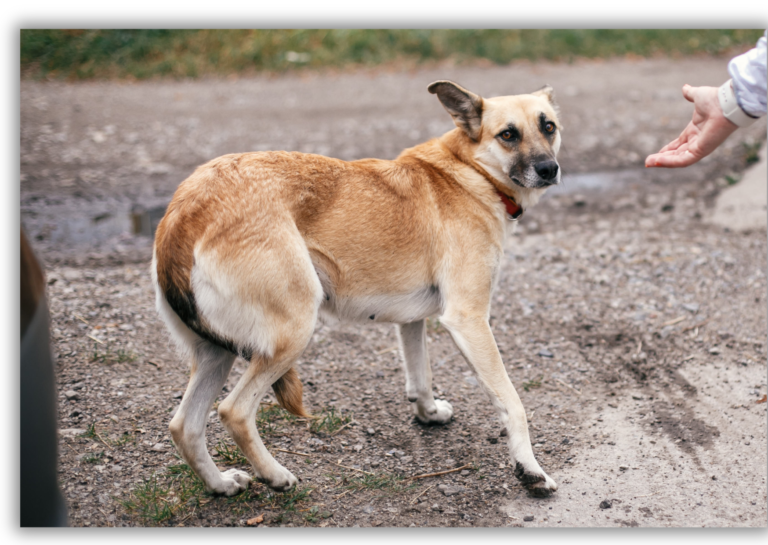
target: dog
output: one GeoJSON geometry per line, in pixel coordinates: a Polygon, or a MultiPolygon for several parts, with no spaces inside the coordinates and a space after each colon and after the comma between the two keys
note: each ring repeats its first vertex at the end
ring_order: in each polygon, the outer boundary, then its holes
{"type": "Polygon", "coordinates": [[[559,183],[561,174],[556,157],[562,140],[552,87],[546,86],[530,94],[483,98],[453,82],[441,80],[428,86],[454,120],[456,128],[439,137],[403,151],[395,160],[364,159],[349,162],[317,155],[288,152],[259,152],[225,155],[197,168],[178,188],[156,232],[152,265],[157,309],[180,349],[191,359],[191,377],[181,403],[169,426],[174,446],[210,492],[230,496],[245,490],[252,476],[240,470],[219,471],[205,447],[206,418],[238,355],[250,362],[239,382],[218,407],[219,418],[252,466],[255,476],[276,490],[288,490],[297,483],[296,477],[273,458],[260,439],[255,419],[262,398],[271,386],[280,405],[295,415],[305,416],[301,383],[294,365],[309,343],[319,317],[334,320],[396,323],[404,363],[406,395],[419,421],[429,424],[448,424],[454,412],[449,401],[433,398],[424,319],[437,314],[493,403],[506,430],[515,475],[533,496],[549,497],[558,487],[534,458],[523,405],[505,369],[489,324],[490,301],[501,267],[504,241],[523,211],[535,204],[548,187],[559,183]]]}

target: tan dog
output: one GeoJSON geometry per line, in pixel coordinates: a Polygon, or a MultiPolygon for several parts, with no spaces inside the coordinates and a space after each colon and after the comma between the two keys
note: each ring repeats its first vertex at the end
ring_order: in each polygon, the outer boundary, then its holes
{"type": "Polygon", "coordinates": [[[419,420],[426,423],[448,423],[454,412],[449,402],[433,398],[424,319],[437,313],[493,402],[506,428],[516,476],[536,496],[547,496],[558,488],[533,457],[524,408],[505,370],[489,324],[490,301],[502,260],[503,244],[511,222],[561,178],[555,157],[561,143],[556,111],[550,86],[531,94],[484,99],[447,80],[429,85],[458,126],[441,137],[404,151],[395,161],[368,159],[348,162],[316,155],[280,152],[265,152],[225,155],[200,167],[180,185],[157,230],[152,269],[159,311],[179,346],[192,356],[191,378],[181,404],[170,425],[173,441],[184,459],[212,492],[233,495],[245,489],[252,477],[240,470],[219,471],[207,451],[204,434],[207,415],[238,354],[251,364],[218,409],[221,420],[251,464],[256,476],[279,491],[293,487],[298,479],[272,457],[260,439],[255,423],[260,401],[271,385],[281,405],[295,414],[304,415],[301,383],[293,366],[310,341],[319,314],[336,320],[397,322],[406,377],[406,393],[419,420]]]}

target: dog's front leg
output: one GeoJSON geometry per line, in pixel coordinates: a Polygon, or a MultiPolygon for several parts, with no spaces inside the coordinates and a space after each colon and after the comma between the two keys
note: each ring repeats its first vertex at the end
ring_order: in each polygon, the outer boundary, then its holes
{"type": "Polygon", "coordinates": [[[403,356],[406,381],[406,393],[408,400],[414,404],[414,411],[418,419],[424,423],[444,424],[450,421],[453,414],[453,408],[447,401],[434,399],[432,391],[432,375],[427,348],[425,319],[415,322],[404,324],[399,324],[397,330],[403,356]]]}
{"type": "Polygon", "coordinates": [[[480,383],[499,412],[500,419],[507,429],[512,460],[515,468],[515,475],[534,496],[547,497],[557,489],[557,485],[543,470],[534,457],[529,436],[525,411],[519,397],[506,372],[488,321],[487,313],[473,313],[458,309],[448,308],[440,321],[450,333],[455,343],[475,372],[480,383]]]}

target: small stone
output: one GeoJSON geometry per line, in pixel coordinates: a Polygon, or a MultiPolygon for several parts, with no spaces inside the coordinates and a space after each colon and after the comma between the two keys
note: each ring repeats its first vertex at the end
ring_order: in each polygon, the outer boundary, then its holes
{"type": "Polygon", "coordinates": [[[700,305],[695,303],[686,303],[682,305],[682,308],[689,311],[689,312],[694,313],[698,312],[700,305]]]}
{"type": "Polygon", "coordinates": [[[715,355],[719,355],[720,353],[721,352],[719,347],[712,347],[709,351],[710,354],[715,355]]]}
{"type": "Polygon", "coordinates": [[[463,492],[466,490],[464,487],[451,485],[438,485],[438,489],[446,496],[452,496],[463,492]]]}
{"type": "Polygon", "coordinates": [[[600,509],[608,509],[612,507],[612,503],[611,500],[604,500],[599,504],[600,509]]]}
{"type": "Polygon", "coordinates": [[[375,431],[373,428],[368,428],[366,431],[367,434],[371,436],[375,435],[376,432],[375,431]]]}
{"type": "Polygon", "coordinates": [[[710,478],[714,481],[718,480],[716,479],[718,478],[714,475],[710,478]]]}
{"type": "Polygon", "coordinates": [[[532,515],[528,515],[523,517],[523,521],[528,522],[534,521],[534,516],[532,515]]]}
{"type": "Polygon", "coordinates": [[[478,386],[479,384],[475,376],[467,376],[466,378],[465,376],[465,381],[473,386],[478,386]]]}
{"type": "Polygon", "coordinates": [[[119,417],[115,415],[110,415],[109,419],[116,423],[120,422],[119,421],[119,417]]]}
{"type": "Polygon", "coordinates": [[[538,353],[539,357],[553,358],[554,354],[550,351],[546,349],[541,349],[538,353]]]}
{"type": "Polygon", "coordinates": [[[367,505],[363,507],[362,511],[367,514],[370,514],[374,512],[374,508],[370,505],[367,505]]]}
{"type": "Polygon", "coordinates": [[[60,429],[58,433],[64,436],[77,436],[82,435],[86,433],[86,429],[75,428],[71,428],[73,429],[60,429]]]}
{"type": "Polygon", "coordinates": [[[78,400],[79,398],[78,393],[73,390],[69,390],[64,393],[65,397],[69,400],[78,400]]]}
{"type": "Polygon", "coordinates": [[[163,452],[166,450],[166,446],[162,443],[157,443],[151,447],[151,450],[157,452],[163,452]]]}
{"type": "Polygon", "coordinates": [[[461,476],[466,476],[470,474],[470,471],[468,470],[462,470],[460,473],[461,476]]]}

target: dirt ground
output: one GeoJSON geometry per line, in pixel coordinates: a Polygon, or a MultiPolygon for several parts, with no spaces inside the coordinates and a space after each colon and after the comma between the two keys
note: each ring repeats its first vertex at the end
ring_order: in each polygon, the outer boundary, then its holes
{"type": "MultiPolygon", "coordinates": [[[[691,108],[679,95],[683,83],[716,85],[727,79],[725,58],[529,64],[293,75],[271,78],[134,83],[21,83],[21,214],[23,226],[46,265],[59,396],[60,478],[73,526],[545,526],[766,527],[766,395],[766,227],[733,229],[709,222],[721,194],[738,181],[766,134],[765,120],[737,133],[711,157],[684,171],[643,170],[643,158],[677,135],[690,118],[691,108]],[[259,421],[266,446],[301,482],[292,493],[273,493],[257,482],[235,499],[206,496],[176,454],[167,429],[189,379],[186,362],[179,361],[154,310],[149,268],[151,228],[178,184],[199,164],[224,153],[271,149],[300,150],[348,159],[396,156],[400,150],[451,129],[452,122],[426,86],[435,79],[451,79],[484,96],[527,92],[551,83],[562,111],[564,183],[525,215],[508,245],[500,283],[494,296],[491,323],[507,369],[526,408],[536,457],[560,488],[551,499],[531,498],[516,481],[495,411],[436,316],[430,321],[429,342],[436,395],[454,405],[454,420],[443,427],[421,426],[411,414],[392,325],[320,326],[297,367],[305,387],[305,405],[324,420],[300,421],[265,403],[259,421]]],[[[208,444],[218,466],[247,468],[213,412],[208,425],[208,444]]],[[[220,401],[245,368],[238,360],[220,401]]]]}

